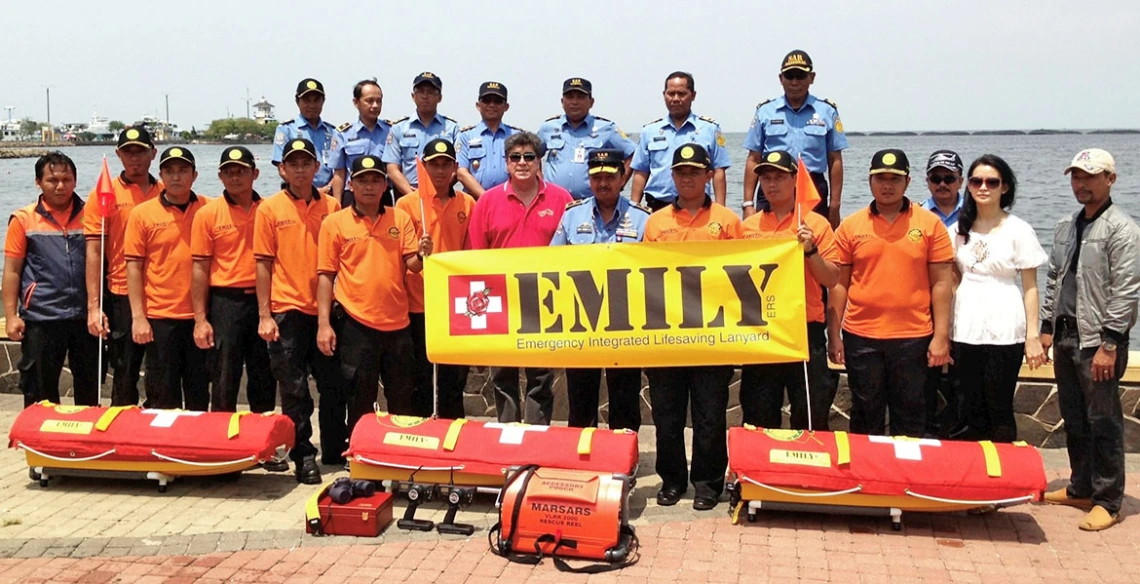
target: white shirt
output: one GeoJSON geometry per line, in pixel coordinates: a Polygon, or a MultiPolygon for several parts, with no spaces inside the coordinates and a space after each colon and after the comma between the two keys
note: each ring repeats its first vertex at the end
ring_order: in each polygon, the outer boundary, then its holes
{"type": "Polygon", "coordinates": [[[1009,215],[987,235],[971,231],[968,244],[964,236],[957,233],[957,225],[952,226],[956,263],[963,277],[954,296],[951,341],[977,345],[1010,345],[1024,342],[1026,337],[1026,321],[1023,295],[1017,283],[1019,270],[1040,267],[1048,261],[1048,257],[1041,246],[1033,229],[1028,223],[1013,215],[1009,215]]]}

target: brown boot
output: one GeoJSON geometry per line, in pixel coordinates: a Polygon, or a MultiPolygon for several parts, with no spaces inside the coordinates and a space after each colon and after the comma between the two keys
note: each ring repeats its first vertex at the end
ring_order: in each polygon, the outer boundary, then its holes
{"type": "Polygon", "coordinates": [[[1091,499],[1085,499],[1073,498],[1068,495],[1066,488],[1062,488],[1045,493],[1043,501],[1049,504],[1071,506],[1086,511],[1090,511],[1093,507],[1091,499]]]}
{"type": "Polygon", "coordinates": [[[1098,531],[1106,529],[1114,525],[1118,522],[1118,514],[1110,514],[1104,507],[1097,505],[1089,512],[1079,525],[1080,529],[1086,531],[1098,531]]]}

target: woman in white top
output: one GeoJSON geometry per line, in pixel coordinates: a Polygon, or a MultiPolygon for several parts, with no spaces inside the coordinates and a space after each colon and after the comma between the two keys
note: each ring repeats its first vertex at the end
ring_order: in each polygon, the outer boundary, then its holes
{"type": "Polygon", "coordinates": [[[1048,260],[1031,225],[1009,212],[1015,201],[1016,179],[1010,166],[1000,157],[987,154],[974,161],[969,168],[967,184],[968,195],[963,202],[954,239],[956,260],[960,281],[955,294],[951,338],[955,346],[966,428],[957,438],[1009,442],[1016,440],[1017,432],[1013,409],[1013,398],[1023,356],[1031,369],[1043,364],[1046,358],[1038,335],[1038,295],[1036,269],[1048,260]]]}

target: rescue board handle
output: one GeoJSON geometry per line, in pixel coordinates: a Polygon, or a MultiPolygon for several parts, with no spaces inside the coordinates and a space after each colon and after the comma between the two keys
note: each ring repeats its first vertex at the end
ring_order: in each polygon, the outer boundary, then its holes
{"type": "Polygon", "coordinates": [[[951,504],[984,506],[989,505],[1003,505],[1030,502],[1035,498],[1031,495],[1006,499],[992,500],[963,500],[943,498],[920,494],[909,489],[904,490],[907,495],[922,499],[943,503],[951,504]]]}
{"type": "Polygon", "coordinates": [[[152,449],[151,454],[157,458],[167,461],[187,465],[201,467],[217,467],[228,466],[241,463],[256,461],[256,456],[252,455],[241,459],[231,461],[219,462],[196,462],[183,460],[161,454],[152,449]]]}
{"type": "Polygon", "coordinates": [[[53,460],[64,462],[83,462],[96,460],[115,453],[115,448],[103,453],[89,457],[79,458],[67,458],[50,455],[36,450],[19,441],[16,444],[21,448],[39,456],[53,460]]]}
{"type": "Polygon", "coordinates": [[[374,466],[386,467],[417,471],[455,471],[465,469],[464,465],[440,467],[417,466],[407,465],[402,465],[377,461],[358,455],[356,455],[355,460],[374,466]]]}
{"type": "Polygon", "coordinates": [[[862,490],[861,484],[847,490],[828,492],[800,492],[790,491],[771,486],[752,479],[746,476],[741,476],[742,479],[756,485],[784,495],[799,497],[821,497],[840,496],[855,493],[862,490]]]}

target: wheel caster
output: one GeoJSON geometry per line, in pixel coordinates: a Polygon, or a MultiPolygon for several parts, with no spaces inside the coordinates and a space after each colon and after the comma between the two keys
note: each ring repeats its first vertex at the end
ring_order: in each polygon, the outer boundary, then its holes
{"type": "Polygon", "coordinates": [[[754,512],[751,512],[747,513],[747,521],[750,523],[755,523],[757,519],[757,514],[754,512]]]}
{"type": "Polygon", "coordinates": [[[168,488],[167,485],[159,484],[161,485],[158,485],[157,489],[159,493],[166,493],[168,488]]]}
{"type": "Polygon", "coordinates": [[[901,523],[892,523],[892,530],[897,532],[900,531],[902,526],[901,523]]]}
{"type": "Polygon", "coordinates": [[[44,478],[40,478],[42,479],[39,479],[39,486],[42,488],[47,488],[49,485],[49,480],[44,478]]]}

